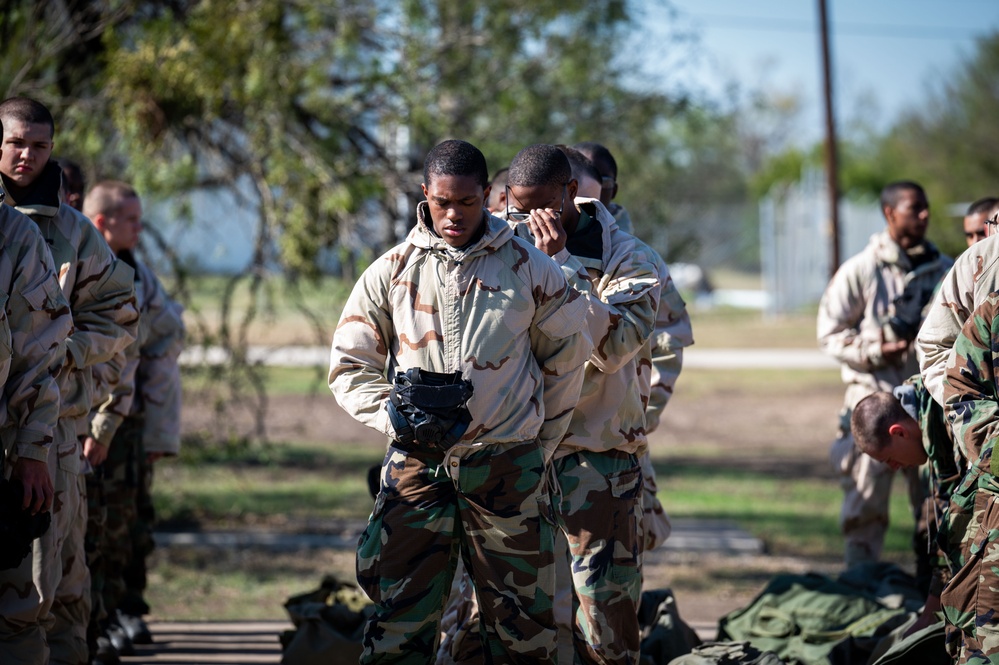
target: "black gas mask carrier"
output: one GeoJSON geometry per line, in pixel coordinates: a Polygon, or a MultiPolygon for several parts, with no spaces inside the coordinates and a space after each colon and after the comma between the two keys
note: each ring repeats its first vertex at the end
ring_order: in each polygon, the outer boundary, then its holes
{"type": "Polygon", "coordinates": [[[471,421],[471,417],[466,405],[473,393],[472,383],[463,379],[460,372],[448,373],[438,373],[415,368],[396,374],[388,405],[388,412],[399,443],[403,449],[416,447],[446,450],[454,445],[465,433],[471,421]]]}

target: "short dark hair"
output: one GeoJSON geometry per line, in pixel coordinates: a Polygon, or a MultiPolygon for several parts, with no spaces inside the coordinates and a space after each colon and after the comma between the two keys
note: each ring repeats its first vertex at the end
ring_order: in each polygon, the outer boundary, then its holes
{"type": "Polygon", "coordinates": [[[26,97],[11,97],[0,103],[0,125],[9,120],[15,120],[30,124],[47,124],[54,136],[54,120],[49,110],[44,105],[37,101],[26,97]]]}
{"type": "Polygon", "coordinates": [[[894,424],[900,423],[911,417],[905,410],[898,399],[892,393],[884,392],[876,392],[860,400],[854,408],[851,417],[851,429],[856,445],[862,452],[869,453],[883,450],[890,442],[889,427],[894,424]]]}
{"type": "Polygon", "coordinates": [[[600,184],[602,176],[600,172],[596,167],[593,161],[580,151],[572,147],[564,145],[555,146],[562,151],[568,159],[571,167],[572,178],[578,181],[585,175],[589,176],[600,184]]]}
{"type": "Polygon", "coordinates": [[[60,157],[55,159],[64,174],[68,174],[77,179],[81,186],[81,188],[85,188],[85,178],[81,167],[77,162],[65,157],[60,157]]]}
{"type": "Polygon", "coordinates": [[[882,189],[880,197],[880,203],[882,210],[885,208],[895,208],[898,204],[903,192],[908,191],[916,191],[926,198],[925,192],[922,186],[913,181],[902,180],[889,183],[882,189]]]}
{"type": "Polygon", "coordinates": [[[999,198],[993,197],[983,197],[973,202],[969,207],[966,213],[966,216],[982,213],[989,213],[994,211],[999,205],[999,198]]]}
{"type": "Polygon", "coordinates": [[[618,173],[618,168],[615,160],[609,149],[599,143],[590,141],[575,143],[572,147],[580,151],[589,157],[601,175],[611,175],[616,181],[618,173]]]}
{"type": "Polygon", "coordinates": [[[493,189],[501,188],[505,187],[507,183],[508,173],[509,169],[505,167],[496,171],[490,183],[493,189]]]}
{"type": "Polygon", "coordinates": [[[84,214],[92,219],[98,214],[113,215],[119,210],[126,199],[139,198],[138,192],[129,184],[121,181],[108,180],[99,182],[88,192],[84,200],[84,214]]]}
{"type": "Polygon", "coordinates": [[[480,150],[466,141],[454,139],[444,141],[433,148],[426,156],[423,175],[425,184],[429,184],[433,176],[447,175],[454,176],[473,176],[483,189],[489,184],[487,163],[484,156],[480,150]]]}
{"type": "Polygon", "coordinates": [[[568,159],[563,151],[553,145],[543,144],[535,144],[522,149],[514,158],[509,168],[508,181],[511,186],[526,186],[553,185],[561,187],[569,183],[572,178],[572,170],[568,159]]]}

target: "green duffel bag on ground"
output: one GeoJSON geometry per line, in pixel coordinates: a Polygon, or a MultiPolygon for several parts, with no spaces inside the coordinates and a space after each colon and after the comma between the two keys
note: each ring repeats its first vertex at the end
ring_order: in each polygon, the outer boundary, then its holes
{"type": "Polygon", "coordinates": [[[945,624],[942,620],[907,636],[902,635],[911,623],[906,624],[895,631],[890,639],[886,638],[872,658],[869,665],[951,665],[954,661],[947,653],[945,647],[945,624]]]}
{"type": "Polygon", "coordinates": [[[364,626],[373,609],[371,602],[357,586],[339,581],[335,576],[326,576],[318,589],[289,598],[284,605],[296,629],[287,631],[281,636],[282,650],[281,665],[356,665],[362,652],[362,640],[364,626]]]}
{"type": "Polygon", "coordinates": [[[674,659],[667,665],[784,665],[784,661],[771,651],[761,651],[748,642],[710,642],[694,648],[690,653],[674,659]]]}
{"type": "Polygon", "coordinates": [[[760,650],[773,652],[786,662],[795,665],[853,665],[866,662],[881,639],[911,615],[903,608],[889,608],[858,589],[817,574],[797,575],[788,574],[776,576],[749,606],[723,617],[719,623],[718,641],[747,641],[760,650]]]}

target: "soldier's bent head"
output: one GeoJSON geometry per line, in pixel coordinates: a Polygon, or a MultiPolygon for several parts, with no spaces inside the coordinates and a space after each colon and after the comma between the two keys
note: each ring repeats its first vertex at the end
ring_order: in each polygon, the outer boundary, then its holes
{"type": "Polygon", "coordinates": [[[452,247],[461,248],[479,239],[483,233],[486,216],[485,201],[489,194],[488,169],[483,154],[472,144],[459,140],[448,140],[434,147],[428,154],[425,161],[422,189],[428,204],[434,232],[452,247]]]}
{"type": "Polygon", "coordinates": [[[919,466],[927,460],[927,455],[922,444],[922,433],[918,423],[908,414],[894,395],[886,392],[878,392],[869,395],[856,404],[851,415],[851,430],[857,447],[872,458],[885,463],[894,469],[919,466]]]}

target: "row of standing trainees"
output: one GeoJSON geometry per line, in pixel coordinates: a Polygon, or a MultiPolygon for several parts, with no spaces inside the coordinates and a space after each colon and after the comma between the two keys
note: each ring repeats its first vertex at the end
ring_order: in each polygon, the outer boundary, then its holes
{"type": "Polygon", "coordinates": [[[940,612],[947,622],[947,648],[957,662],[999,662],[999,633],[994,616],[999,605],[999,581],[989,562],[999,555],[994,543],[999,525],[986,508],[999,498],[991,464],[991,446],[999,411],[999,392],[991,349],[998,348],[995,296],[999,240],[993,237],[999,200],[985,197],[972,204],[963,222],[968,249],[952,262],[925,239],[930,206],[920,185],[904,180],[885,187],[880,201],[888,227],[860,254],[850,259],[837,271],[821,301],[817,332],[821,346],[840,361],[847,390],[840,435],[831,450],[832,461],[842,474],[845,496],[840,520],[846,541],[846,565],[878,560],[888,522],[888,504],[892,475],[900,469],[909,481],[909,494],[916,520],[917,574],[929,599],[911,632],[930,624],[940,612]]]}
{"type": "Polygon", "coordinates": [[[506,172],[501,201],[498,181],[490,185],[485,157],[470,143],[449,139],[431,150],[425,160],[423,194],[415,225],[405,241],[376,260],[355,285],[336,328],[331,353],[330,387],[344,410],[389,437],[376,503],[357,552],[357,580],[376,606],[365,628],[363,662],[437,662],[442,619],[460,558],[474,595],[455,589],[452,641],[440,654],[442,662],[554,663],[560,661],[556,580],[565,575],[568,661],[624,663],[639,661],[637,609],[641,588],[641,555],[653,532],[643,533],[643,524],[655,525],[664,537],[669,525],[660,505],[645,501],[656,494],[647,458],[647,404],[665,405],[679,370],[683,347],[692,343],[687,313],[662,260],[650,247],[621,229],[599,197],[613,191],[612,179],[594,170],[594,161],[564,146],[532,145],[519,152],[506,172]],[[592,198],[579,195],[585,169],[596,184],[592,198]],[[483,210],[489,200],[503,209],[500,217],[483,210]]]}
{"type": "MultiPolygon", "coordinates": [[[[2,385],[7,417],[0,432],[4,453],[4,475],[23,496],[20,507],[36,517],[49,512],[49,526],[41,536],[25,543],[26,556],[0,572],[0,660],[10,664],[78,664],[116,661],[113,647],[99,654],[97,635],[91,628],[91,607],[107,607],[92,589],[91,561],[96,553],[113,560],[113,547],[130,548],[131,538],[104,541],[87,517],[101,514],[91,504],[100,485],[92,479],[113,477],[109,462],[123,455],[131,457],[133,486],[142,468],[142,449],[126,450],[130,442],[142,442],[153,455],[177,453],[180,379],[176,364],[183,329],[178,305],[164,304],[165,294],[154,275],[130,253],[140,226],[132,214],[140,202],[133,189],[122,183],[106,182],[93,187],[93,221],[67,203],[64,187],[73,183],[52,158],[56,125],[46,106],[22,96],[0,102],[0,173],[5,201],[0,207],[0,233],[4,235],[0,273],[6,314],[4,335],[7,372],[2,385]],[[173,320],[169,341],[152,342],[168,325],[154,310],[157,299],[173,320]]],[[[145,564],[129,554],[116,572],[130,568],[137,577],[145,564]]],[[[128,521],[128,530],[142,532],[142,519],[128,521]]],[[[130,592],[142,594],[135,583],[130,592]]]]}

